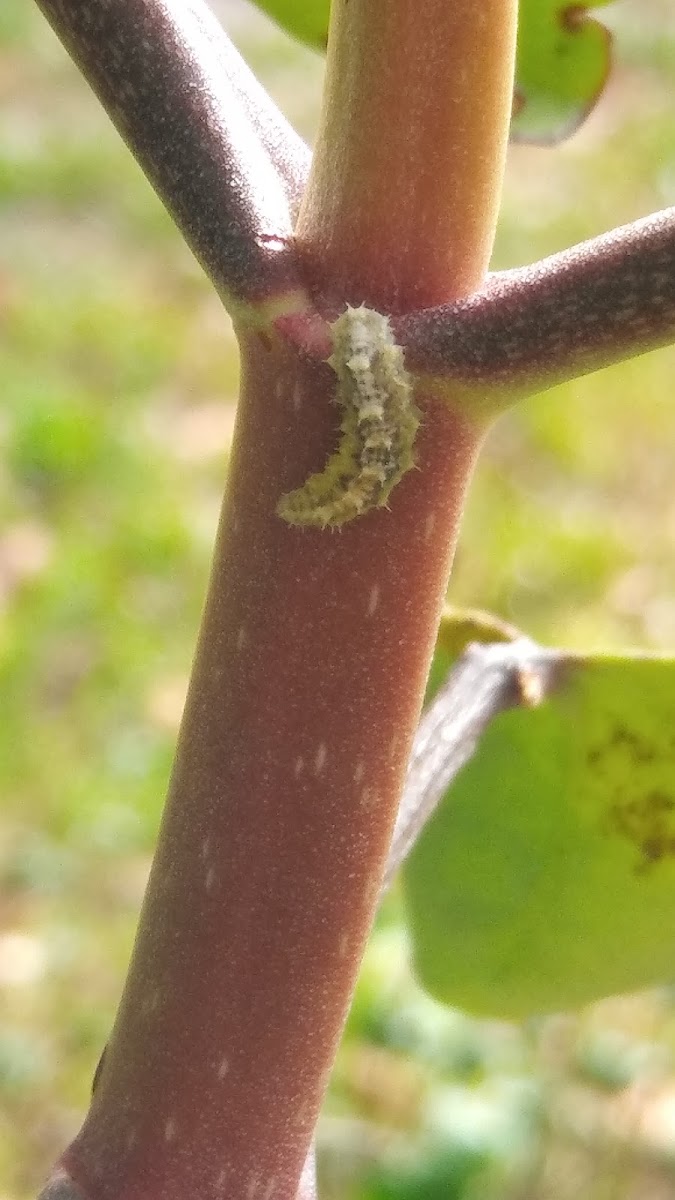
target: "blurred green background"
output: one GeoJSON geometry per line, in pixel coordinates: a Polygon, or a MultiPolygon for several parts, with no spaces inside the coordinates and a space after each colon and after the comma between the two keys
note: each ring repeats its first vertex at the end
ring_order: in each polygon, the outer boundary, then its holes
{"type": "MultiPolygon", "coordinates": [[[[238,359],[228,318],[143,178],[39,13],[28,0],[1,0],[0,25],[0,1200],[28,1200],[82,1119],[92,1076],[119,997],[161,809],[202,603],[236,400],[238,359]]],[[[618,999],[521,1028],[442,1009],[422,995],[409,976],[400,900],[394,893],[385,904],[367,957],[321,1130],[321,1168],[324,1200],[573,1200],[664,1200],[675,1197],[675,1013],[671,991],[618,999]]],[[[674,352],[669,349],[557,390],[504,418],[490,439],[472,491],[450,595],[454,601],[493,609],[544,641],[573,647],[675,647],[674,352]]],[[[495,260],[498,267],[524,263],[675,201],[675,17],[670,0],[625,0],[603,14],[616,30],[616,68],[606,94],[585,127],[561,149],[513,148],[495,260]]],[[[235,41],[298,128],[310,139],[316,124],[323,63],[288,40],[242,0],[217,5],[235,41]]]]}

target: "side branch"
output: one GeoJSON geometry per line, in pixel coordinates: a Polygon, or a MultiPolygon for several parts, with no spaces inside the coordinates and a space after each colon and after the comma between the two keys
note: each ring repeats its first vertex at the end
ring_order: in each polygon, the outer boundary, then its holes
{"type": "Polygon", "coordinates": [[[498,714],[512,707],[534,707],[555,689],[566,658],[563,653],[541,647],[524,637],[511,643],[471,644],[457,661],[447,679],[422,716],[415,738],[402,799],[393,835],[382,890],[388,887],[452,782],[474,753],[487,727],[498,714]]]}
{"type": "Polygon", "coordinates": [[[309,153],[249,71],[207,6],[199,0],[36,0],[40,8],[90,84],[224,301],[258,300],[298,287],[290,241],[292,226],[309,166],[309,153]]]}
{"type": "Polygon", "coordinates": [[[675,340],[675,206],[526,267],[490,276],[484,290],[457,304],[423,310],[392,321],[397,341],[407,349],[406,361],[412,371],[435,377],[440,390],[452,382],[455,395],[457,386],[499,405],[664,345],[675,340]]]}

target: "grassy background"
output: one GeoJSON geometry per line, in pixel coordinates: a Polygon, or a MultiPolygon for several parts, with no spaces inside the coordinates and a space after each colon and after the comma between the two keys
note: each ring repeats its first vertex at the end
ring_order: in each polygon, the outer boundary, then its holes
{"type": "MultiPolygon", "coordinates": [[[[93,1072],[119,996],[158,822],[195,639],[227,457],[237,385],[237,355],[228,319],[132,160],[40,16],[27,0],[3,0],[0,10],[0,1087],[0,1200],[27,1200],[83,1117],[93,1072]]],[[[324,1121],[322,1165],[326,1197],[535,1200],[661,1200],[675,1196],[675,1021],[670,992],[621,999],[521,1029],[446,1011],[423,998],[408,975],[399,902],[393,896],[381,917],[366,963],[324,1121]]],[[[502,421],[489,440],[472,492],[450,595],[454,601],[492,608],[542,640],[574,646],[673,648],[675,640],[674,352],[663,351],[532,400],[502,421]]],[[[624,1],[610,13],[617,30],[617,68],[603,101],[584,128],[562,149],[512,149],[496,256],[499,267],[525,262],[675,201],[675,20],[668,0],[624,1]]],[[[322,62],[292,44],[240,0],[218,6],[237,43],[296,125],[311,138],[320,94],[322,62]]]]}

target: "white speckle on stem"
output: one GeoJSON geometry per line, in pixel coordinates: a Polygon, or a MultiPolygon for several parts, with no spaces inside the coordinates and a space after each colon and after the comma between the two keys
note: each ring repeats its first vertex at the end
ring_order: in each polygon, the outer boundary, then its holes
{"type": "Polygon", "coordinates": [[[262,1194],[262,1200],[271,1200],[277,1188],[277,1176],[272,1176],[268,1182],[262,1194]]]}
{"type": "Polygon", "coordinates": [[[214,889],[216,878],[216,872],[214,867],[210,866],[206,874],[205,881],[206,892],[211,893],[214,889]]]}
{"type": "Polygon", "coordinates": [[[298,412],[300,410],[302,403],[302,395],[300,387],[297,382],[294,386],[292,394],[292,404],[294,411],[298,412]]]}
{"type": "Polygon", "coordinates": [[[362,789],[360,797],[360,802],[362,809],[369,810],[375,807],[378,800],[378,796],[374,788],[367,786],[362,789]]]}
{"type": "Polygon", "coordinates": [[[247,633],[245,628],[243,625],[238,628],[236,639],[236,647],[238,651],[241,651],[245,646],[247,642],[247,633]]]}
{"type": "Polygon", "coordinates": [[[126,1147],[128,1151],[132,1150],[137,1140],[137,1133],[135,1129],[131,1129],[128,1133],[126,1139],[126,1147]]]}
{"type": "Polygon", "coordinates": [[[255,1170],[249,1179],[246,1189],[246,1193],[248,1200],[254,1200],[258,1190],[259,1178],[259,1173],[255,1170]]]}
{"type": "Polygon", "coordinates": [[[362,760],[359,760],[356,765],[353,777],[356,784],[360,784],[363,779],[365,772],[365,765],[362,760]]]}
{"type": "Polygon", "coordinates": [[[434,512],[430,512],[426,519],[424,529],[424,540],[426,544],[432,539],[436,521],[436,516],[434,512]]]}
{"type": "Polygon", "coordinates": [[[143,999],[142,1006],[142,1011],[144,1015],[148,1015],[156,1011],[160,1005],[161,997],[160,989],[155,989],[143,999]]]}
{"type": "Polygon", "coordinates": [[[325,743],[321,742],[317,748],[314,760],[314,766],[316,775],[320,775],[325,767],[327,759],[327,748],[325,743]]]}
{"type": "Polygon", "coordinates": [[[370,590],[367,608],[367,613],[368,617],[372,617],[375,613],[379,605],[380,597],[380,588],[378,584],[374,584],[370,590]]]}
{"type": "Polygon", "coordinates": [[[302,773],[304,769],[304,760],[302,756],[298,756],[295,760],[294,767],[294,774],[295,778],[299,778],[302,773]]]}
{"type": "Polygon", "coordinates": [[[221,1169],[216,1180],[216,1188],[220,1189],[224,1188],[227,1178],[229,1171],[225,1168],[221,1168],[221,1169]]]}
{"type": "Polygon", "coordinates": [[[175,1120],[170,1116],[165,1122],[164,1129],[164,1139],[167,1143],[173,1141],[176,1135],[177,1129],[175,1120]]]}
{"type": "Polygon", "coordinates": [[[338,947],[339,954],[340,958],[344,958],[346,956],[349,945],[349,937],[346,933],[342,933],[340,937],[338,947]]]}
{"type": "Polygon", "coordinates": [[[217,1071],[218,1079],[222,1081],[226,1076],[229,1070],[229,1059],[224,1055],[220,1060],[217,1071]]]}
{"type": "Polygon", "coordinates": [[[203,840],[201,846],[201,851],[203,859],[207,859],[209,854],[210,848],[210,837],[206,836],[203,840]]]}

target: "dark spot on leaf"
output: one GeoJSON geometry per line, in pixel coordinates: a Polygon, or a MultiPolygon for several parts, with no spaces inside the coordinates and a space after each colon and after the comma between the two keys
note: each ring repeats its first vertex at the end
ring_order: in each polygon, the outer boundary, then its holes
{"type": "Polygon", "coordinates": [[[640,859],[635,869],[637,874],[644,873],[649,867],[668,858],[675,858],[675,798],[664,791],[654,789],[642,797],[619,800],[611,806],[608,813],[610,828],[617,834],[632,843],[640,853],[640,859]]]}
{"type": "Polygon", "coordinates": [[[587,18],[587,7],[582,5],[575,4],[562,9],[560,15],[561,19],[561,23],[570,33],[577,33],[583,26],[587,18]]]}
{"type": "Polygon", "coordinates": [[[609,745],[613,748],[623,747],[635,762],[646,763],[653,761],[654,757],[654,750],[650,743],[642,739],[625,726],[617,725],[614,729],[609,740],[609,745]]]}

